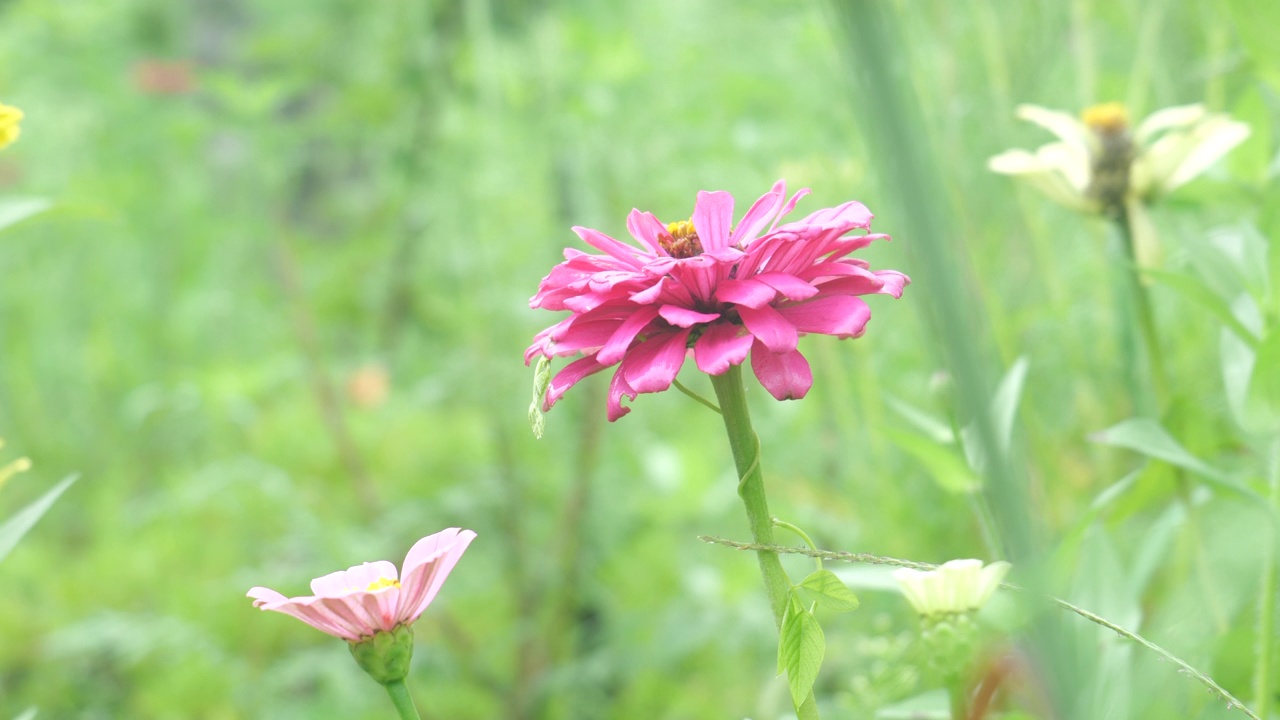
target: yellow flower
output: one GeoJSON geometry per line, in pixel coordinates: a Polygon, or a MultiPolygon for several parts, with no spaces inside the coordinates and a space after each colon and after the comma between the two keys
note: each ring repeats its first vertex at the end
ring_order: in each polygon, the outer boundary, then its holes
{"type": "Polygon", "coordinates": [[[1020,177],[1059,204],[1084,212],[1102,214],[1111,217],[1127,216],[1134,236],[1140,265],[1150,266],[1155,256],[1154,228],[1144,206],[1200,175],[1250,135],[1249,126],[1220,113],[1211,113],[1201,104],[1165,108],[1149,115],[1130,133],[1127,111],[1118,103],[1107,103],[1086,109],[1079,120],[1067,113],[1033,105],[1019,105],[1016,117],[1038,124],[1060,138],[1033,151],[1012,149],[990,158],[987,166],[994,172],[1020,177]]]}
{"type": "Polygon", "coordinates": [[[20,134],[19,124],[24,116],[23,112],[15,107],[0,104],[0,150],[16,140],[20,134]]]}

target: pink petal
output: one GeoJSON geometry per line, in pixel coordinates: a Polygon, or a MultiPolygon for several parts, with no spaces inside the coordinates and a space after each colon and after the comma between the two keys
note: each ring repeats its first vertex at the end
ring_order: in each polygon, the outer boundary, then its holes
{"type": "Polygon", "coordinates": [[[782,400],[803,398],[812,384],[812,375],[808,362],[798,350],[778,354],[770,352],[762,343],[756,342],[752,349],[751,356],[752,369],[762,385],[775,399],[782,400]]]}
{"type": "Polygon", "coordinates": [[[404,562],[404,578],[401,584],[401,601],[395,617],[396,624],[414,622],[432,601],[466,549],[476,536],[473,531],[450,528],[419,540],[409,551],[404,562]]]}
{"type": "Polygon", "coordinates": [[[624,395],[634,401],[638,393],[628,385],[622,368],[620,367],[612,377],[608,391],[607,410],[607,417],[609,422],[614,422],[630,412],[630,408],[621,405],[621,399],[624,395]]]}
{"type": "Polygon", "coordinates": [[[653,214],[633,209],[627,219],[627,229],[632,236],[647,247],[655,254],[659,252],[661,247],[658,241],[659,236],[665,229],[662,224],[653,214]]]}
{"type": "Polygon", "coordinates": [[[704,251],[716,251],[729,245],[734,203],[732,194],[722,191],[709,192],[699,191],[692,218],[699,240],[704,251]]]}
{"type": "Polygon", "coordinates": [[[673,305],[662,305],[659,311],[660,316],[669,323],[678,327],[687,328],[696,324],[712,322],[720,317],[720,313],[702,313],[684,307],[673,305]]]}
{"type": "Polygon", "coordinates": [[[546,396],[542,408],[544,412],[549,411],[563,394],[570,388],[586,377],[610,366],[597,362],[595,355],[590,355],[573,362],[564,368],[554,376],[549,384],[546,396]]]}
{"type": "Polygon", "coordinates": [[[802,188],[795,193],[787,202],[779,213],[775,220],[770,232],[777,227],[777,222],[794,210],[797,205],[799,200],[811,193],[810,189],[806,188],[802,188]]]}
{"type": "Polygon", "coordinates": [[[761,231],[778,210],[785,195],[785,184],[780,181],[772,190],[759,198],[746,213],[730,237],[730,245],[749,242],[757,237],[761,231]]]}
{"type": "Polygon", "coordinates": [[[777,297],[777,291],[771,286],[753,279],[731,279],[720,282],[715,291],[715,299],[722,303],[731,303],[752,308],[759,308],[767,305],[777,297]]]}
{"type": "Polygon", "coordinates": [[[742,333],[739,325],[728,323],[720,323],[709,327],[696,342],[694,348],[694,357],[698,368],[711,375],[719,375],[727,371],[729,367],[744,361],[755,339],[750,335],[742,333]]]}
{"type": "Polygon", "coordinates": [[[795,350],[798,342],[798,333],[796,328],[774,308],[768,305],[758,308],[739,306],[739,314],[747,330],[772,352],[783,353],[795,350]]]}
{"type": "Polygon", "coordinates": [[[622,359],[635,337],[649,325],[659,315],[659,307],[650,305],[637,307],[634,313],[620,324],[618,328],[596,355],[597,362],[607,365],[615,363],[622,359]]]}
{"type": "Polygon", "coordinates": [[[856,297],[844,295],[836,295],[778,308],[779,313],[796,327],[801,333],[816,333],[842,337],[856,337],[862,334],[871,316],[871,311],[864,301],[856,297]]]}
{"type": "Polygon", "coordinates": [[[754,276],[754,280],[767,284],[789,299],[795,301],[805,300],[817,294],[818,290],[812,285],[791,274],[775,272],[766,272],[754,276]]]}
{"type": "Polygon", "coordinates": [[[627,265],[638,268],[642,266],[642,262],[636,258],[637,250],[632,247],[596,230],[575,226],[573,230],[586,243],[604,252],[613,258],[627,265]]]}
{"type": "Polygon", "coordinates": [[[687,341],[692,329],[683,329],[667,335],[660,335],[648,339],[632,349],[620,367],[620,371],[629,387],[636,393],[646,393],[659,392],[669,388],[682,366],[686,356],[687,341]]]}

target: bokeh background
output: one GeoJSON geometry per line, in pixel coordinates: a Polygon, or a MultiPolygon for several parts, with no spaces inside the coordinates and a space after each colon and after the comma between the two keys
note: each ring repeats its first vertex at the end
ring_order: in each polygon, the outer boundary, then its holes
{"type": "MultiPolygon", "coordinates": [[[[0,154],[0,199],[47,198],[52,208],[0,234],[0,437],[35,466],[1,488],[0,517],[9,515],[73,472],[81,476],[0,567],[0,718],[37,707],[42,718],[385,718],[391,706],[338,642],[283,616],[255,611],[243,593],[254,584],[302,595],[310,578],[369,559],[399,560],[415,539],[450,525],[476,529],[478,538],[421,622],[410,685],[426,718],[785,718],[790,711],[785,681],[773,679],[775,637],[753,558],[697,540],[701,533],[748,539],[720,419],[676,392],[640,397],[620,423],[605,423],[603,376],[570,391],[536,441],[526,422],[532,376],[520,358],[533,333],[559,319],[526,303],[582,224],[620,237],[632,206],[683,220],[700,188],[732,190],[742,210],[778,178],[814,189],[805,212],[857,198],[877,213],[874,229],[896,237],[859,253],[876,267],[914,273],[923,253],[941,253],[953,270],[969,325],[942,333],[929,319],[938,294],[918,281],[900,301],[876,296],[866,338],[801,340],[816,377],[807,399],[779,404],[749,385],[774,513],[807,529],[821,547],[932,561],[1003,554],[985,537],[980,486],[950,434],[961,424],[943,345],[971,342],[992,382],[1025,359],[1015,457],[1030,499],[1019,511],[1044,535],[1049,588],[1162,643],[1248,702],[1256,678],[1259,581],[1274,541],[1265,506],[1095,436],[1136,414],[1107,222],[1059,208],[985,167],[987,156],[1050,139],[1013,115],[1020,101],[1070,110],[1119,99],[1138,117],[1165,106],[1199,101],[1251,124],[1250,140],[1154,211],[1167,266],[1230,300],[1247,289],[1276,298],[1278,56],[1260,28],[1280,26],[1272,3],[1195,1],[890,2],[903,97],[921,109],[927,159],[944,197],[896,197],[882,180],[895,151],[867,120],[883,110],[860,86],[858,4],[665,0],[620,4],[565,0],[306,0],[0,0],[0,101],[26,111],[21,140],[0,154]],[[905,216],[947,208],[945,238],[902,235],[905,216]]],[[[864,601],[857,613],[824,619],[828,657],[816,691],[828,717],[907,717],[903,704],[945,709],[923,668],[913,615],[880,568],[840,568],[864,601]]],[[[1183,293],[1151,286],[1173,391],[1158,419],[1178,443],[1234,483],[1265,495],[1278,470],[1230,414],[1218,348],[1223,321],[1183,293]]],[[[1114,718],[1241,717],[1171,666],[1076,618],[1062,618],[1082,649],[1079,693],[1114,718]]],[[[681,381],[710,394],[690,363],[681,381]]]]}

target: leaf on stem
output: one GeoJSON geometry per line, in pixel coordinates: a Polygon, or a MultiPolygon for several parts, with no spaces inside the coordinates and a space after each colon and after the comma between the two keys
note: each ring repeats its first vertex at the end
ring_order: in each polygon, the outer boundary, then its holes
{"type": "Polygon", "coordinates": [[[797,595],[793,592],[783,620],[779,638],[778,660],[779,672],[785,671],[794,705],[798,708],[809,694],[816,680],[825,652],[825,636],[816,618],[802,606],[797,595]]]}
{"type": "Polygon", "coordinates": [[[831,570],[816,570],[798,585],[808,599],[836,612],[850,612],[856,610],[860,603],[856,596],[831,570]]]}

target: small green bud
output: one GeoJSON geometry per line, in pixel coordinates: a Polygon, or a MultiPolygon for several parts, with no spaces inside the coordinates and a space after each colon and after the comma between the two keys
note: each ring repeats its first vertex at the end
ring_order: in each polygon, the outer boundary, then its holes
{"type": "Polygon", "coordinates": [[[377,681],[384,685],[403,680],[407,676],[413,651],[413,633],[411,625],[400,625],[390,632],[380,631],[372,637],[349,645],[351,654],[362,669],[377,681]]]}
{"type": "Polygon", "coordinates": [[[548,357],[541,356],[535,366],[532,399],[528,413],[531,429],[536,438],[541,439],[545,428],[545,421],[542,409],[543,402],[551,379],[550,361],[548,357]]]}

